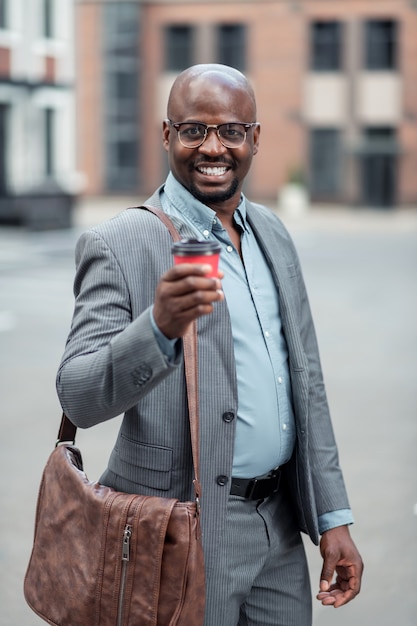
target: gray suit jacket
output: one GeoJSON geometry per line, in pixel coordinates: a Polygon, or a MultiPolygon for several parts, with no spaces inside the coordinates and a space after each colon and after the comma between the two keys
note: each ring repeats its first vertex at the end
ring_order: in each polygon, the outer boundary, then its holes
{"type": "MultiPolygon", "coordinates": [[[[102,482],[122,491],[187,499],[192,497],[192,468],[182,352],[178,353],[174,363],[167,363],[154,337],[149,312],[159,278],[172,264],[170,235],[159,219],[145,210],[129,209],[81,236],[76,249],[77,270],[74,289],[76,300],[73,322],[57,379],[57,390],[64,411],[78,427],[85,428],[124,413],[124,418],[102,482]]],[[[297,435],[296,447],[292,459],[284,468],[283,482],[291,495],[299,527],[318,543],[318,516],[329,511],[349,508],[327,404],[314,328],[298,258],[289,234],[277,216],[264,207],[247,202],[247,216],[266,257],[279,293],[283,327],[288,347],[297,435]]],[[[198,320],[200,427],[200,471],[202,486],[202,523],[205,549],[216,550],[216,539],[222,531],[231,475],[236,421],[237,395],[233,343],[227,302],[216,303],[215,312],[198,320]]],[[[175,222],[183,237],[191,234],[185,224],[175,222]]],[[[157,191],[147,203],[161,207],[157,191]]]]}

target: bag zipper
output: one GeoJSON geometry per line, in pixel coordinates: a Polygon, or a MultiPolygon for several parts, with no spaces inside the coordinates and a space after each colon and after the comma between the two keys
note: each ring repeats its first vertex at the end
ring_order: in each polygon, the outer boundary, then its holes
{"type": "Polygon", "coordinates": [[[130,558],[130,540],[132,532],[132,527],[127,524],[124,529],[122,541],[122,553],[121,557],[122,563],[119,596],[117,626],[122,626],[125,590],[127,573],[128,566],[130,558]]]}

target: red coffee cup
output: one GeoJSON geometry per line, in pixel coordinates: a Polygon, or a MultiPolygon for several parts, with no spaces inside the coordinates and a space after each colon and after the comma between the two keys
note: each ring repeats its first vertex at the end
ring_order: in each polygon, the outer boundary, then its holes
{"type": "Polygon", "coordinates": [[[207,264],[211,266],[212,270],[207,276],[217,278],[218,274],[218,266],[221,247],[220,244],[215,241],[202,241],[194,239],[185,239],[173,243],[172,247],[172,251],[174,259],[174,264],[188,263],[203,264],[207,264]]]}

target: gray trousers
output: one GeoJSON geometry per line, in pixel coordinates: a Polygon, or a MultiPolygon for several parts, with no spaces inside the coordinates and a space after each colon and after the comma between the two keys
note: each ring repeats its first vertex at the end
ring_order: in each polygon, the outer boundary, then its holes
{"type": "Polygon", "coordinates": [[[219,539],[220,546],[218,562],[210,562],[210,555],[206,555],[207,601],[204,626],[312,626],[312,605],[309,573],[303,544],[289,505],[283,495],[277,494],[272,498],[261,501],[249,501],[234,495],[229,497],[226,531],[219,539]]]}

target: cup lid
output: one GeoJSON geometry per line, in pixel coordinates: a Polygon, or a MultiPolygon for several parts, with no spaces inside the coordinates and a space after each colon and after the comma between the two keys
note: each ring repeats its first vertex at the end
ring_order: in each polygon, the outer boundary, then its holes
{"type": "Polygon", "coordinates": [[[172,248],[172,253],[176,255],[212,255],[220,252],[221,248],[218,242],[214,241],[191,239],[184,239],[173,243],[172,248]]]}

